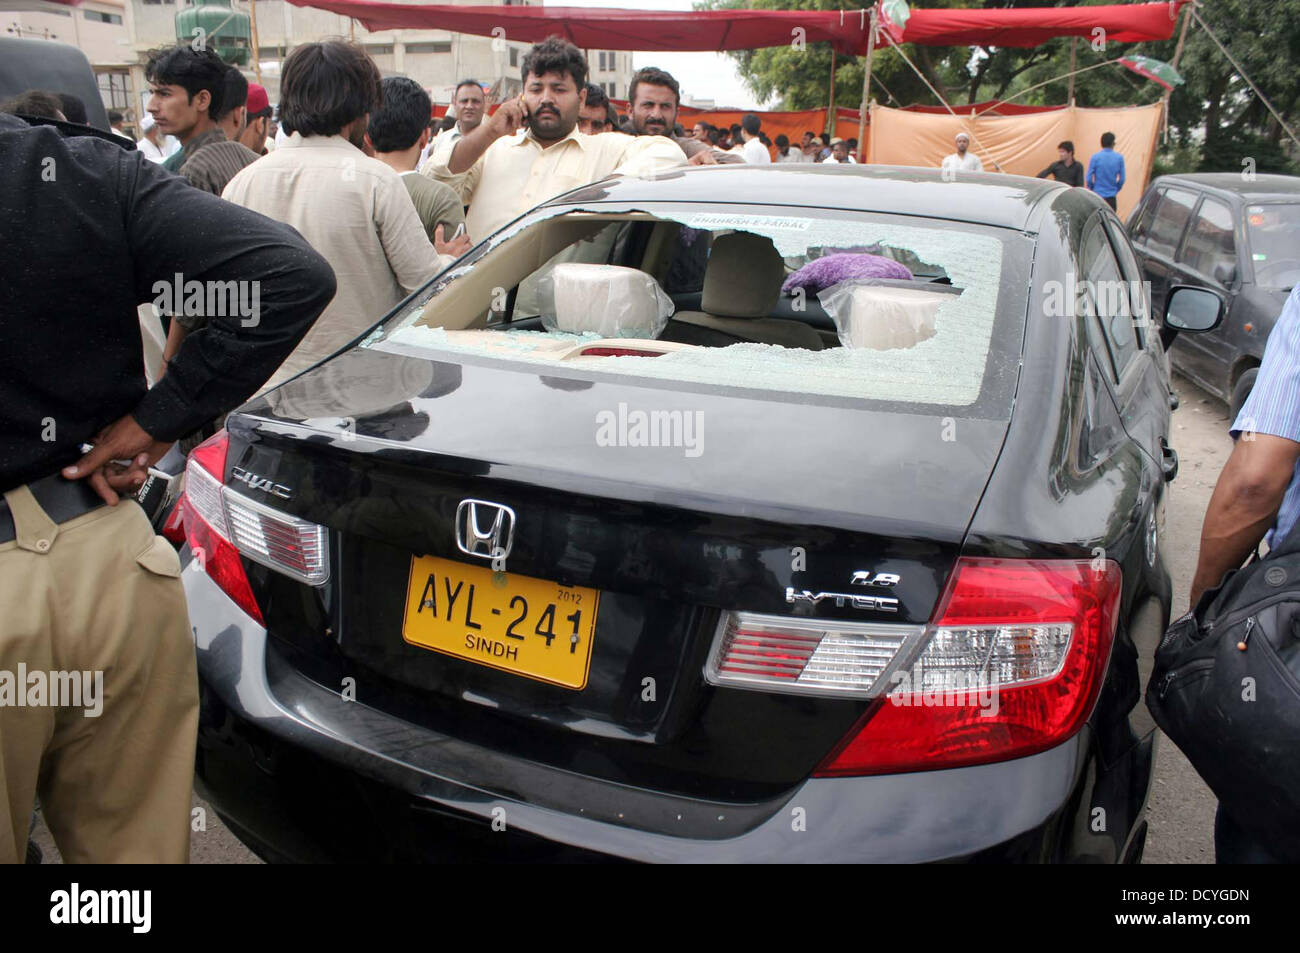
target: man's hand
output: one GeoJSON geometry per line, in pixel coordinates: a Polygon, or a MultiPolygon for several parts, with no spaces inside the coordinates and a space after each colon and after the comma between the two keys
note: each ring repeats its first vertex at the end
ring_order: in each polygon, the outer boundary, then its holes
{"type": "Polygon", "coordinates": [[[527,118],[528,111],[521,96],[506,101],[470,133],[457,140],[447,160],[447,170],[455,176],[467,172],[492,143],[504,136],[514,134],[527,118]]]}
{"type": "Polygon", "coordinates": [[[489,120],[496,137],[512,135],[523,125],[528,115],[528,110],[522,95],[506,101],[493,113],[489,120]]]}
{"type": "Polygon", "coordinates": [[[62,470],[62,475],[69,479],[88,479],[93,489],[111,506],[118,504],[120,492],[132,493],[142,485],[147,477],[148,468],[166,453],[172,444],[155,440],[128,414],[108,426],[95,437],[92,449],[74,464],[62,470]],[[130,461],[126,465],[117,461],[130,461]]]}
{"type": "Polygon", "coordinates": [[[718,163],[711,149],[704,149],[699,151],[687,161],[689,165],[717,165],[718,163]]]}
{"type": "Polygon", "coordinates": [[[1190,603],[1193,608],[1204,591],[1218,585],[1226,573],[1240,566],[1274,524],[1300,455],[1300,443],[1273,435],[1244,432],[1236,442],[1215,486],[1203,524],[1197,567],[1191,588],[1190,603]]]}
{"type": "Polygon", "coordinates": [[[472,244],[468,234],[462,231],[455,237],[449,240],[445,238],[443,225],[438,225],[435,230],[433,243],[435,250],[438,254],[458,258],[470,249],[472,244]]]}
{"type": "Polygon", "coordinates": [[[170,362],[178,353],[184,340],[191,331],[173,318],[169,328],[162,355],[162,363],[154,381],[161,379],[165,374],[170,362]]]}

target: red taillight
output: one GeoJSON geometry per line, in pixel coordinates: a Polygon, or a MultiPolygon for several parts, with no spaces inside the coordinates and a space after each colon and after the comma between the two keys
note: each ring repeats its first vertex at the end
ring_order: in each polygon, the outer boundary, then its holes
{"type": "Polygon", "coordinates": [[[947,768],[1026,756],[1053,747],[1079,731],[1095,705],[1111,650],[1121,589],[1121,572],[1114,561],[961,559],[937,608],[926,646],[909,670],[897,673],[886,697],[881,697],[816,771],[817,776],[863,775],[947,768]]]}
{"type": "Polygon", "coordinates": [[[178,507],[185,509],[182,518],[187,541],[198,565],[237,605],[260,625],[265,624],[237,550],[227,537],[225,509],[222,500],[222,486],[228,443],[226,431],[222,430],[191,451],[186,468],[186,486],[178,507]]]}
{"type": "Polygon", "coordinates": [[[185,508],[183,504],[183,499],[178,499],[167,518],[161,531],[161,535],[174,545],[178,547],[187,541],[184,525],[185,508]]]}

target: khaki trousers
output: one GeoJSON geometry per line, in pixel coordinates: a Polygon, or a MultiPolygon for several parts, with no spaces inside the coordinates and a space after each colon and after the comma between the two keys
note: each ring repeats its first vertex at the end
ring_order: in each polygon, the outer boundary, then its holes
{"type": "Polygon", "coordinates": [[[56,526],[24,486],[5,494],[15,524],[16,538],[0,546],[0,863],[23,861],[36,796],[62,856],[66,862],[186,862],[198,712],[196,664],[177,556],[165,539],[155,536],[142,510],[131,500],[103,507],[56,526]],[[103,673],[96,717],[84,694],[79,707],[57,705],[71,697],[68,685],[58,699],[51,690],[41,704],[31,692],[33,677],[55,684],[50,673],[85,673],[79,681],[93,693],[94,673],[103,673]],[[27,686],[16,685],[20,663],[25,667],[27,686]]]}

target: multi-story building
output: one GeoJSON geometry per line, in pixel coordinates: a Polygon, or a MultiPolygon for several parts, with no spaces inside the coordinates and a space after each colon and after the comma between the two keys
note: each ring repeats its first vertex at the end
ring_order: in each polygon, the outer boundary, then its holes
{"type": "MultiPolygon", "coordinates": [[[[384,75],[407,75],[423,85],[437,103],[450,103],[456,82],[472,77],[494,90],[498,99],[517,94],[521,90],[520,68],[530,43],[510,40],[509,36],[482,37],[435,30],[368,31],[354,21],[326,11],[294,6],[282,0],[236,0],[233,9],[253,16],[256,52],[242,68],[248,77],[265,85],[272,102],[278,101],[280,63],[295,44],[330,38],[349,38],[366,47],[384,75]]],[[[188,0],[85,0],[78,8],[42,0],[7,0],[4,6],[21,6],[25,9],[0,11],[11,34],[50,39],[80,47],[98,73],[106,107],[124,110],[132,127],[142,115],[147,89],[142,69],[149,50],[177,42],[175,14],[191,5],[188,0]]],[[[631,52],[587,51],[591,80],[616,98],[625,97],[632,70],[631,52]]],[[[231,0],[215,0],[225,6],[231,0]]]]}
{"type": "MultiPolygon", "coordinates": [[[[240,1],[238,9],[254,13],[257,51],[257,68],[250,62],[244,71],[252,78],[258,73],[273,102],[278,100],[279,64],[294,44],[339,37],[351,38],[366,48],[384,75],[405,75],[427,88],[435,102],[449,103],[457,81],[470,77],[496,89],[502,98],[519,92],[521,86],[519,70],[530,43],[513,41],[508,36],[482,37],[437,30],[392,30],[369,32],[350,19],[321,10],[293,6],[283,0],[258,0],[255,7],[240,1]]],[[[133,41],[137,55],[163,43],[175,41],[174,17],[177,10],[175,0],[123,0],[135,9],[133,41]]],[[[623,96],[631,75],[631,53],[588,53],[592,74],[591,81],[618,88],[623,96]]]]}
{"type": "Polygon", "coordinates": [[[632,52],[616,51],[591,50],[586,52],[589,70],[589,81],[602,88],[610,98],[626,99],[629,91],[628,87],[633,73],[632,52]]]}

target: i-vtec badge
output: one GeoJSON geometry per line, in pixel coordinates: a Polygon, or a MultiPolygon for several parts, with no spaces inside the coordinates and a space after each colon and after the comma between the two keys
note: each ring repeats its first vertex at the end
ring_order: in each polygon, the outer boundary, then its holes
{"type": "MultiPolygon", "coordinates": [[[[824,600],[833,599],[836,607],[848,606],[855,609],[886,612],[899,612],[899,602],[897,598],[850,593],[803,590],[797,590],[792,587],[786,587],[785,598],[787,603],[816,605],[824,600]]],[[[855,585],[884,588],[892,588],[902,580],[899,575],[887,573],[876,573],[868,571],[856,571],[851,578],[851,585],[855,585]]]]}
{"type": "Polygon", "coordinates": [[[284,499],[289,499],[292,493],[291,489],[283,485],[275,483],[271,480],[245,470],[239,467],[232,467],[232,479],[245,483],[250,489],[263,491],[284,499]]]}

